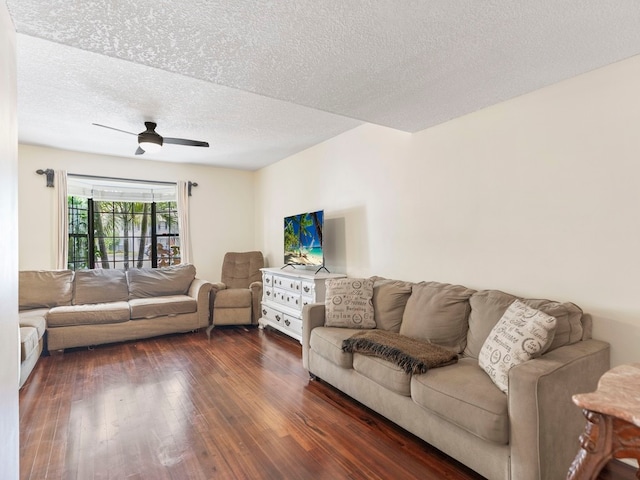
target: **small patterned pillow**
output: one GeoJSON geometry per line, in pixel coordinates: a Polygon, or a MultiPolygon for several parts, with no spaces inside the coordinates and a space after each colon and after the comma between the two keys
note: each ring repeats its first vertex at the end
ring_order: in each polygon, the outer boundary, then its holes
{"type": "Polygon", "coordinates": [[[374,281],[370,279],[358,278],[340,278],[325,280],[326,289],[325,302],[325,326],[368,329],[376,328],[372,298],[374,281]]]}
{"type": "Polygon", "coordinates": [[[502,317],[493,328],[482,346],[479,356],[479,366],[485,370],[492,380],[504,393],[508,393],[508,373],[510,369],[543,353],[553,340],[556,326],[556,318],[526,305],[516,299],[507,309],[502,317]]]}

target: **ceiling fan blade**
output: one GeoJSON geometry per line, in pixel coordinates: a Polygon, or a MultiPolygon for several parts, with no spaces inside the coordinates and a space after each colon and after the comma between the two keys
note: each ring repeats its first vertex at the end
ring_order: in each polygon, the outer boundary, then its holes
{"type": "Polygon", "coordinates": [[[135,152],[135,155],[140,155],[145,153],[145,151],[140,147],[139,146],[135,152]]]}
{"type": "Polygon", "coordinates": [[[116,128],[108,126],[95,123],[92,123],[92,125],[93,125],[109,129],[132,135],[139,135],[136,133],[134,133],[126,131],[116,128]]]}
{"type": "Polygon", "coordinates": [[[209,142],[191,140],[178,138],[163,137],[164,144],[174,144],[190,146],[205,147],[209,147],[209,142]]]}

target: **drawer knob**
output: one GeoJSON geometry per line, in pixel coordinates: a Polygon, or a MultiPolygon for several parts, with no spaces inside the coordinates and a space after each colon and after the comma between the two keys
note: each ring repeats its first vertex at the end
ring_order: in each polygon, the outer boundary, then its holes
{"type": "Polygon", "coordinates": [[[278,322],[280,322],[281,319],[280,315],[276,315],[275,317],[278,322]]]}
{"type": "Polygon", "coordinates": [[[310,291],[310,288],[307,286],[303,287],[303,288],[306,294],[307,293],[310,291]]]}
{"type": "Polygon", "coordinates": [[[263,309],[262,312],[265,317],[267,313],[266,309],[263,309]]]}
{"type": "Polygon", "coordinates": [[[285,322],[283,322],[287,325],[285,326],[290,326],[290,322],[289,320],[285,320],[285,322]]]}

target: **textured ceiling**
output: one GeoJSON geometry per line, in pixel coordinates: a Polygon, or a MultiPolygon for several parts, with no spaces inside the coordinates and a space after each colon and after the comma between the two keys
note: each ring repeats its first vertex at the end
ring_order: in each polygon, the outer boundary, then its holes
{"type": "Polygon", "coordinates": [[[160,135],[209,141],[211,149],[166,145],[160,153],[145,157],[255,170],[368,121],[410,133],[640,53],[640,3],[636,0],[540,0],[536,1],[408,0],[185,1],[7,0],[18,34],[19,137],[20,142],[129,157],[136,149],[136,137],[90,125],[94,122],[138,133],[146,120],[157,121],[160,135]]]}

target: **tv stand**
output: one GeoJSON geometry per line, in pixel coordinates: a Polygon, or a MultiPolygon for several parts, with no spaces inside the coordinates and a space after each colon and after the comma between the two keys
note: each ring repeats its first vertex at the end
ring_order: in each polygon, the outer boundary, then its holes
{"type": "MultiPolygon", "coordinates": [[[[327,274],[328,273],[332,273],[325,267],[327,266],[322,265],[317,269],[315,273],[316,275],[323,270],[325,270],[327,274]]],[[[291,267],[295,270],[296,268],[296,264],[288,263],[279,268],[281,269],[279,270],[283,270],[287,267],[291,267]]]]}
{"type": "Polygon", "coordinates": [[[312,303],[321,303],[325,301],[325,279],[347,277],[342,274],[320,273],[307,270],[283,271],[282,268],[262,268],[263,292],[261,307],[261,316],[258,321],[260,330],[268,326],[280,331],[301,342],[302,336],[302,310],[305,305],[312,303]]]}

